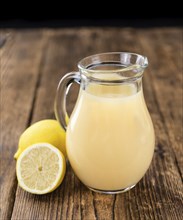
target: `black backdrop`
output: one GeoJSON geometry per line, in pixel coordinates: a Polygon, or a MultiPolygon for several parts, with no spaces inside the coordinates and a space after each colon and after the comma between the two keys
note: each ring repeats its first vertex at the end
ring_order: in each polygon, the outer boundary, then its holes
{"type": "Polygon", "coordinates": [[[167,27],[172,26],[183,27],[183,18],[181,17],[126,17],[117,17],[119,18],[113,17],[91,18],[89,17],[85,18],[81,17],[77,18],[72,17],[68,18],[69,17],[55,18],[47,18],[49,17],[38,18],[16,17],[18,18],[1,18],[0,21],[0,27],[3,28],[31,28],[48,27],[52,28],[67,27],[91,26],[110,26],[131,27],[167,27]]]}

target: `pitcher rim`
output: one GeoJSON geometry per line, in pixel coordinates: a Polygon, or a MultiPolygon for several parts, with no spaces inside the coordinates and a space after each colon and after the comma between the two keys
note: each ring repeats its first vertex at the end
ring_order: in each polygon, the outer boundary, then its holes
{"type": "MultiPolygon", "coordinates": [[[[78,66],[78,67],[82,74],[84,74],[86,77],[95,78],[94,73],[123,73],[129,71],[134,71],[134,75],[132,76],[127,76],[124,78],[127,80],[141,77],[143,74],[144,69],[148,66],[148,61],[147,57],[136,53],[128,52],[107,52],[103,53],[100,53],[91,55],[84,58],[79,61],[78,66]],[[96,66],[102,64],[102,63],[99,58],[103,56],[112,56],[110,55],[115,55],[120,57],[120,55],[127,55],[129,59],[133,56],[137,58],[136,61],[136,63],[130,63],[124,68],[123,66],[123,68],[108,70],[97,70],[89,69],[89,67],[94,66],[96,66]],[[90,61],[87,65],[83,63],[89,61],[90,59],[90,61]]],[[[121,60],[117,62],[124,65],[121,60]]],[[[108,61],[108,63],[111,61],[106,60],[106,64],[108,61]]],[[[123,82],[124,80],[124,79],[122,80],[123,82]]],[[[115,61],[114,59],[113,62],[115,61]]]]}

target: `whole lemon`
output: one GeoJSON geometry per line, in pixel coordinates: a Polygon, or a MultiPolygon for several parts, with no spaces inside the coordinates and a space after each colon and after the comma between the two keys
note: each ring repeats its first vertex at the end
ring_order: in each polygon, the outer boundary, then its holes
{"type": "Polygon", "coordinates": [[[50,144],[56,147],[57,148],[66,156],[65,139],[65,137],[66,135],[64,130],[60,125],[58,121],[50,119],[45,119],[47,120],[42,120],[33,124],[25,130],[21,136],[20,136],[18,149],[14,156],[15,159],[17,159],[22,152],[28,147],[31,145],[38,143],[45,142],[50,144]]]}

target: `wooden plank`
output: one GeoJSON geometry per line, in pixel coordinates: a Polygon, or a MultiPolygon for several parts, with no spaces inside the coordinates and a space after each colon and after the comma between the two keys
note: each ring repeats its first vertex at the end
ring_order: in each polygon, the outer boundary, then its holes
{"type": "MultiPolygon", "coordinates": [[[[160,219],[162,218],[171,219],[171,217],[177,217],[179,220],[179,215],[183,213],[179,210],[182,210],[182,199],[182,186],[179,174],[177,171],[176,165],[174,162],[174,156],[172,159],[171,149],[165,149],[165,152],[161,151],[160,144],[158,144],[158,148],[156,148],[156,152],[154,158],[153,163],[150,169],[143,180],[137,185],[135,189],[123,195],[117,195],[114,207],[115,218],[117,219],[121,218],[126,219],[160,219]],[[168,195],[169,192],[164,190],[167,186],[166,182],[159,183],[163,189],[156,189],[154,186],[156,176],[158,176],[160,172],[163,177],[164,164],[161,164],[162,156],[163,153],[168,154],[169,160],[166,166],[167,172],[172,172],[176,175],[171,177],[171,181],[168,181],[172,189],[172,182],[178,185],[177,189],[173,192],[170,199],[168,195]],[[158,191],[161,191],[162,197],[158,197],[158,191]],[[166,200],[167,197],[170,202],[168,208],[166,200]],[[173,214],[165,214],[168,213],[173,210],[173,214]],[[158,166],[156,161],[159,161],[160,165],[158,166]],[[148,191],[147,188],[149,188],[153,191],[148,191]],[[177,201],[175,206],[173,201],[177,201]],[[180,199],[176,199],[177,194],[179,198],[180,199]],[[167,205],[164,207],[163,203],[167,205]],[[139,195],[143,195],[140,198],[139,195]],[[161,168],[159,171],[159,167],[161,168]]],[[[156,126],[156,131],[162,132],[160,133],[156,132],[157,136],[162,135],[167,139],[167,135],[163,133],[165,133],[164,126],[161,122],[161,117],[159,117],[159,112],[156,105],[156,98],[153,96],[154,92],[150,86],[151,79],[147,74],[146,79],[145,90],[147,103],[154,120],[156,123],[157,117],[161,125],[156,126]]],[[[139,45],[138,37],[135,31],[130,31],[134,38],[130,41],[129,35],[125,41],[122,37],[121,40],[125,45],[127,40],[128,50],[140,53],[146,52],[143,46],[139,45]],[[137,39],[136,41],[133,39],[137,39]]],[[[141,30],[138,32],[143,34],[142,41],[144,41],[144,35],[146,32],[141,32],[141,30]]],[[[153,49],[153,42],[150,44],[153,49]]],[[[169,184],[167,188],[169,190],[169,184]]],[[[149,37],[148,35],[146,41],[149,37]]]]}
{"type": "MultiPolygon", "coordinates": [[[[140,32],[140,36],[141,44],[143,48],[143,52],[149,57],[150,62],[150,66],[145,77],[145,87],[146,101],[150,100],[148,103],[153,115],[152,114],[156,128],[157,146],[155,152],[159,154],[161,160],[155,158],[156,164],[154,164],[154,168],[158,169],[158,173],[156,170],[156,175],[158,178],[163,177],[161,185],[162,188],[158,196],[162,195],[160,199],[159,205],[162,203],[160,210],[166,214],[160,212],[158,216],[167,216],[163,218],[170,219],[182,219],[183,214],[182,211],[182,182],[177,164],[174,153],[171,148],[173,143],[170,142],[165,122],[169,124],[169,118],[162,115],[161,111],[159,106],[164,109],[168,109],[167,100],[172,101],[171,93],[173,92],[172,90],[179,88],[179,81],[174,88],[169,87],[169,84],[166,83],[170,77],[169,75],[173,73],[169,69],[171,64],[171,60],[169,59],[169,55],[164,54],[162,59],[164,64],[170,63],[170,65],[163,65],[161,61],[159,61],[161,58],[160,54],[162,53],[161,49],[166,47],[165,41],[162,40],[157,47],[157,38],[154,33],[157,32],[157,36],[161,35],[161,32],[158,28],[157,30],[151,31],[152,30],[140,32]],[[160,70],[159,74],[165,75],[160,85],[159,77],[156,76],[159,69],[160,70]],[[159,90],[154,88],[159,85],[159,90]],[[154,116],[153,112],[157,112],[154,116]],[[158,165],[158,161],[162,163],[158,165]],[[164,204],[166,206],[163,208],[164,204]]],[[[178,105],[179,100],[175,98],[175,107],[174,111],[181,111],[181,107],[182,106],[178,105]]],[[[181,142],[179,142],[179,152],[181,158],[181,142]]],[[[158,189],[154,189],[151,193],[158,192],[158,189]]],[[[177,55],[177,62],[181,58],[177,55]]],[[[156,204],[155,196],[153,204],[156,204]]],[[[181,129],[181,126],[179,122],[179,129],[181,129]]],[[[176,38],[172,38],[173,41],[176,38]]],[[[179,32],[177,30],[177,35],[179,32]]],[[[155,209],[158,210],[158,207],[155,209]]]]}
{"type": "MultiPolygon", "coordinates": [[[[1,178],[0,182],[1,184],[1,211],[0,215],[1,219],[10,219],[14,203],[17,183],[15,175],[15,162],[13,158],[14,153],[16,152],[19,136],[25,128],[27,126],[36,87],[36,83],[38,75],[41,56],[44,43],[41,32],[39,31],[28,32],[24,31],[20,32],[8,31],[7,39],[1,50],[1,141],[1,156],[1,178]]],[[[6,31],[4,31],[5,35],[6,31]]]]}
{"type": "Polygon", "coordinates": [[[183,57],[182,53],[183,43],[183,29],[174,29],[170,30],[168,29],[164,29],[160,31],[156,30],[151,33],[151,31],[147,32],[146,33],[147,38],[143,39],[143,45],[150,57],[152,69],[153,78],[152,80],[159,110],[163,122],[169,139],[172,152],[172,156],[173,156],[183,182],[183,129],[182,125],[183,119],[183,82],[182,63],[183,57]],[[153,44],[153,51],[152,49],[151,44],[153,44]]]}
{"type": "MultiPolygon", "coordinates": [[[[155,32],[159,33],[157,36],[161,35],[161,29],[150,30],[138,30],[135,39],[142,44],[138,46],[140,52],[148,57],[150,61],[150,67],[145,71],[144,84],[144,88],[146,100],[148,106],[154,123],[156,134],[156,140],[157,144],[155,150],[153,161],[151,166],[147,173],[140,183],[132,190],[128,193],[124,194],[124,199],[121,195],[116,197],[116,202],[115,211],[117,219],[124,215],[124,219],[182,219],[183,215],[183,207],[182,203],[183,193],[183,189],[182,182],[175,158],[175,156],[171,148],[172,143],[170,142],[163,116],[160,111],[159,102],[164,109],[168,108],[167,103],[161,100],[169,97],[171,90],[167,91],[165,82],[169,75],[167,72],[169,67],[164,65],[161,67],[162,63],[158,61],[162,58],[158,52],[161,48],[157,47],[156,49],[157,39],[154,35],[155,32]],[[160,68],[163,72],[165,80],[162,80],[162,87],[157,90],[153,87],[159,86],[159,81],[157,80],[156,73],[160,68]],[[124,201],[128,204],[126,208],[126,217],[120,208],[122,203],[124,201]],[[162,96],[158,96],[161,92],[162,96]]],[[[163,60],[164,64],[169,63],[169,56],[164,55],[163,60]]],[[[177,106],[176,103],[177,111],[181,110],[181,106],[177,106]]],[[[162,48],[165,46],[163,41],[161,41],[162,48]]],[[[180,156],[181,158],[181,149],[179,149],[180,156]]],[[[178,61],[181,57],[177,58],[178,61]]],[[[178,102],[177,98],[175,101],[178,102]]]]}
{"type": "MultiPolygon", "coordinates": [[[[67,166],[68,170],[63,183],[57,190],[50,194],[43,196],[39,196],[28,194],[18,187],[16,194],[16,198],[12,215],[12,219],[181,219],[183,215],[182,198],[182,183],[175,159],[175,155],[172,152],[168,134],[159,108],[157,93],[153,83],[148,83],[154,80],[154,72],[158,66],[149,66],[144,79],[144,86],[147,103],[153,119],[155,127],[157,139],[157,144],[152,164],[146,175],[134,189],[128,192],[116,196],[112,195],[104,195],[93,193],[80,183],[71,170],[70,166],[67,166]]],[[[31,123],[44,118],[54,118],[53,105],[56,87],[61,76],[70,71],[76,69],[76,64],[82,57],[96,53],[110,51],[129,51],[147,54],[150,58],[155,60],[151,51],[147,47],[148,42],[152,49],[157,42],[149,38],[156,30],[145,31],[132,29],[112,28],[94,28],[92,29],[82,28],[80,29],[66,29],[49,31],[48,42],[42,61],[40,77],[37,86],[37,93],[34,101],[35,105],[30,117],[31,123]],[[142,43],[138,40],[142,40],[142,43]]],[[[76,96],[71,96],[69,107],[71,109],[76,96]]],[[[168,107],[164,101],[163,108],[168,107]]],[[[161,33],[161,29],[157,30],[161,33]]]]}

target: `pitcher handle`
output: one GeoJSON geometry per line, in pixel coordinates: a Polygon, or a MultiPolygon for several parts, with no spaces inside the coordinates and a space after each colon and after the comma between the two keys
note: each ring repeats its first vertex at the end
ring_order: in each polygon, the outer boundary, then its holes
{"type": "Polygon", "coordinates": [[[67,73],[60,81],[58,85],[55,99],[54,108],[56,118],[59,122],[65,131],[66,131],[67,127],[67,119],[66,102],[66,97],[69,91],[69,89],[73,82],[81,83],[80,82],[80,76],[79,72],[69,72],[71,73],[67,73]]]}

